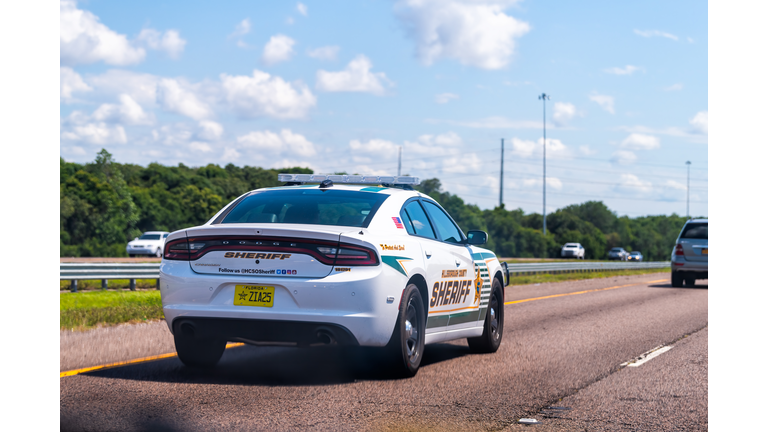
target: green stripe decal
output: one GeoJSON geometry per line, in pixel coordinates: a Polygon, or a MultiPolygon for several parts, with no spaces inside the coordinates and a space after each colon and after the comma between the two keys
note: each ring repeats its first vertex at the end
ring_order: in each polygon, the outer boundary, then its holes
{"type": "Polygon", "coordinates": [[[388,256],[382,255],[382,261],[405,276],[407,276],[406,272],[400,261],[409,261],[413,259],[407,257],[393,256],[388,256]]]}

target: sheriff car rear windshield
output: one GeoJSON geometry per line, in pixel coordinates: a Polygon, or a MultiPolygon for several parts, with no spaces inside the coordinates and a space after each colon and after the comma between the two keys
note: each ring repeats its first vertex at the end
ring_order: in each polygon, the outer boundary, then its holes
{"type": "Polygon", "coordinates": [[[685,226],[680,238],[691,239],[708,239],[708,223],[690,223],[685,226]]]}
{"type": "Polygon", "coordinates": [[[309,224],[361,227],[367,227],[374,214],[388,195],[379,193],[311,188],[300,188],[293,190],[268,190],[256,192],[248,196],[238,203],[222,220],[214,223],[264,223],[309,224]]]}

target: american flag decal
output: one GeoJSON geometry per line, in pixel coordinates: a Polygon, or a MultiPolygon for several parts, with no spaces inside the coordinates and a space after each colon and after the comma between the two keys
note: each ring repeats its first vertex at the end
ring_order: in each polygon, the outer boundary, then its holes
{"type": "Polygon", "coordinates": [[[397,228],[402,229],[404,229],[404,227],[399,217],[392,217],[393,220],[397,228]]]}

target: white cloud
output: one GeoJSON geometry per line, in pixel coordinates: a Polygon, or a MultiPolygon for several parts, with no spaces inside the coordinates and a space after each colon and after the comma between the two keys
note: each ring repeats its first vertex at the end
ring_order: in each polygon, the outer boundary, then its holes
{"type": "Polygon", "coordinates": [[[308,140],[302,135],[294,133],[288,129],[282,129],[279,134],[267,130],[263,131],[255,131],[237,138],[237,142],[241,149],[247,149],[274,155],[279,154],[302,157],[310,157],[316,155],[317,151],[314,144],[308,140]]]}
{"type": "Polygon", "coordinates": [[[677,83],[662,89],[665,91],[679,91],[683,89],[683,85],[679,83],[677,83]]]}
{"type": "Polygon", "coordinates": [[[146,44],[148,48],[163,51],[170,57],[175,59],[178,58],[185,48],[186,40],[181,38],[178,31],[174,30],[168,30],[162,33],[154,29],[143,29],[138,36],[137,40],[146,44]]]}
{"type": "Polygon", "coordinates": [[[80,75],[72,69],[68,67],[60,67],[60,97],[66,101],[71,100],[74,92],[84,92],[91,91],[92,87],[85,83],[80,75]]]}
{"type": "Polygon", "coordinates": [[[636,176],[632,174],[621,174],[620,182],[616,189],[619,191],[624,192],[635,193],[639,192],[644,193],[648,193],[652,191],[652,185],[650,182],[644,181],[640,179],[636,176]]]}
{"type": "Polygon", "coordinates": [[[621,146],[623,148],[633,150],[648,150],[655,149],[660,147],[660,140],[654,136],[637,133],[632,133],[626,138],[622,141],[621,146]]]}
{"type": "Polygon", "coordinates": [[[628,165],[633,163],[636,161],[637,157],[633,152],[624,150],[615,151],[611,157],[611,163],[619,165],[628,165]]]}
{"type": "Polygon", "coordinates": [[[579,147],[579,149],[580,153],[586,156],[588,156],[593,155],[598,153],[597,151],[592,149],[588,146],[584,145],[579,147]]]}
{"type": "MultiPolygon", "coordinates": [[[[547,185],[549,187],[558,190],[562,189],[562,182],[559,178],[555,177],[549,177],[549,175],[546,179],[547,185]]],[[[542,178],[535,178],[531,179],[523,179],[523,186],[528,187],[536,187],[540,188],[542,184],[542,178]]]]}
{"type": "Polygon", "coordinates": [[[643,31],[635,29],[634,33],[640,36],[648,38],[653,37],[662,37],[670,39],[677,41],[678,37],[676,35],[661,31],[657,30],[647,30],[643,31]]]}
{"type": "MultiPolygon", "coordinates": [[[[374,155],[373,156],[385,157],[388,155],[397,155],[398,151],[399,145],[387,140],[377,139],[372,139],[367,142],[362,142],[358,140],[350,140],[349,147],[352,152],[374,155]]],[[[370,162],[370,159],[362,159],[363,161],[370,162]]]]}
{"type": "Polygon", "coordinates": [[[566,125],[572,118],[576,116],[576,109],[574,105],[570,103],[556,102],[554,105],[554,111],[553,118],[555,125],[561,127],[566,125]]]}
{"type": "Polygon", "coordinates": [[[147,114],[137,102],[127,94],[122,94],[119,96],[120,104],[103,104],[96,109],[92,115],[92,119],[101,122],[121,123],[131,125],[150,125],[155,122],[154,115],[147,114]]]}
{"type": "Polygon", "coordinates": [[[336,46],[326,46],[306,51],[308,56],[320,60],[336,60],[340,47],[336,46]]]}
{"type": "Polygon", "coordinates": [[[308,12],[307,6],[300,2],[298,4],[297,2],[296,8],[299,13],[304,16],[307,16],[308,12]]]}
{"type": "Polygon", "coordinates": [[[515,51],[517,40],[531,29],[528,24],[504,13],[505,9],[516,1],[431,0],[399,0],[395,6],[396,15],[403,23],[409,36],[415,40],[417,55],[425,65],[429,65],[442,58],[458,60],[462,64],[487,69],[500,69],[508,64],[515,51]]]}
{"type": "Polygon", "coordinates": [[[160,78],[154,75],[143,73],[138,73],[124,70],[112,69],[100,75],[86,77],[87,83],[94,87],[97,92],[110,96],[115,97],[121,94],[128,94],[136,101],[144,106],[154,105],[157,100],[157,88],[160,78]]]}
{"type": "MultiPolygon", "coordinates": [[[[543,157],[543,137],[535,141],[524,140],[517,138],[512,138],[512,154],[517,157],[524,158],[539,157],[543,157]]],[[[571,156],[570,151],[559,139],[547,139],[547,158],[567,158],[571,156]]]]}
{"type": "Polygon", "coordinates": [[[207,120],[203,120],[198,123],[199,129],[196,135],[198,139],[206,141],[215,141],[221,138],[223,134],[223,126],[219,123],[213,121],[207,120]]]}
{"type": "Polygon", "coordinates": [[[631,65],[627,65],[623,68],[615,67],[603,70],[607,73],[619,75],[630,75],[639,70],[642,70],[642,68],[635,66],[631,65]]]}
{"type": "Polygon", "coordinates": [[[291,37],[279,34],[271,37],[265,45],[262,56],[262,61],[268,65],[273,65],[280,62],[289,60],[294,53],[293,48],[295,42],[291,37]]]}
{"type": "Polygon", "coordinates": [[[697,113],[689,122],[693,127],[696,133],[704,134],[708,134],[708,111],[703,111],[697,113]]]}
{"type": "Polygon", "coordinates": [[[679,190],[686,191],[687,189],[686,185],[680,183],[673,180],[666,180],[668,181],[664,184],[669,188],[675,189],[679,190]]]}
{"type": "Polygon", "coordinates": [[[213,112],[207,104],[199,99],[189,86],[174,79],[162,78],[157,86],[157,101],[163,109],[189,117],[196,120],[208,118],[213,116],[213,112]]]}
{"type": "Polygon", "coordinates": [[[88,11],[78,9],[75,1],[61,0],[60,5],[60,60],[62,64],[68,65],[93,63],[101,61],[113,65],[127,65],[139,63],[144,60],[145,50],[140,47],[134,47],[128,40],[126,36],[115,32],[100,22],[98,17],[88,11]]]}
{"type": "Polygon", "coordinates": [[[189,147],[192,151],[204,153],[208,153],[212,151],[212,149],[210,145],[204,142],[203,142],[194,141],[189,144],[189,147]]]}
{"type": "Polygon", "coordinates": [[[242,154],[235,149],[230,147],[226,147],[221,159],[224,161],[229,162],[236,161],[240,159],[242,154]]]}
{"type": "Polygon", "coordinates": [[[499,116],[493,116],[484,119],[464,121],[429,119],[425,120],[430,123],[447,123],[472,128],[495,129],[542,129],[542,124],[540,121],[514,120],[499,116]]]}
{"type": "Polygon", "coordinates": [[[61,136],[61,140],[80,142],[97,145],[114,144],[123,144],[127,142],[127,136],[124,129],[121,125],[111,124],[104,122],[94,122],[91,117],[79,111],[74,111],[68,117],[63,120],[61,136]]]}
{"type": "Polygon", "coordinates": [[[184,123],[175,123],[173,124],[166,124],[157,129],[152,130],[151,134],[153,141],[160,143],[167,146],[176,147],[185,147],[193,136],[188,125],[184,123]]]}
{"type": "Polygon", "coordinates": [[[316,89],[329,92],[365,92],[380,95],[386,91],[382,82],[392,85],[383,72],[375,73],[371,72],[372,64],[370,60],[364,55],[359,55],[351,61],[343,71],[335,72],[329,72],[322,70],[317,71],[316,89]]]}
{"type": "Polygon", "coordinates": [[[459,97],[458,95],[450,93],[440,93],[442,94],[437,94],[435,97],[435,102],[440,104],[444,104],[449,102],[450,100],[454,99],[458,99],[459,97]]]}
{"type": "Polygon", "coordinates": [[[233,33],[229,35],[230,38],[239,37],[243,36],[251,32],[251,23],[249,18],[245,18],[244,20],[237,24],[233,33]]]}
{"type": "Polygon", "coordinates": [[[606,95],[602,95],[594,93],[588,97],[590,100],[596,103],[603,109],[611,114],[615,114],[614,107],[614,97],[606,95]]]}
{"type": "Polygon", "coordinates": [[[291,84],[278,77],[272,77],[267,73],[255,69],[252,76],[232,76],[225,74],[220,75],[225,100],[236,113],[242,117],[250,118],[264,116],[285,119],[306,117],[308,110],[316,105],[316,99],[305,84],[298,82],[291,84]]]}

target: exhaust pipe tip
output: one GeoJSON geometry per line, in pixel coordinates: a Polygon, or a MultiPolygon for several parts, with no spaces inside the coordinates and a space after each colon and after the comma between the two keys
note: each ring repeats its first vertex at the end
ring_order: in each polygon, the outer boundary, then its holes
{"type": "Polygon", "coordinates": [[[336,339],[330,331],[323,329],[317,331],[316,336],[319,343],[325,345],[336,345],[337,343],[336,339]]]}
{"type": "Polygon", "coordinates": [[[194,338],[195,334],[195,327],[192,323],[186,322],[185,322],[180,325],[180,330],[183,336],[191,338],[194,338]]]}

